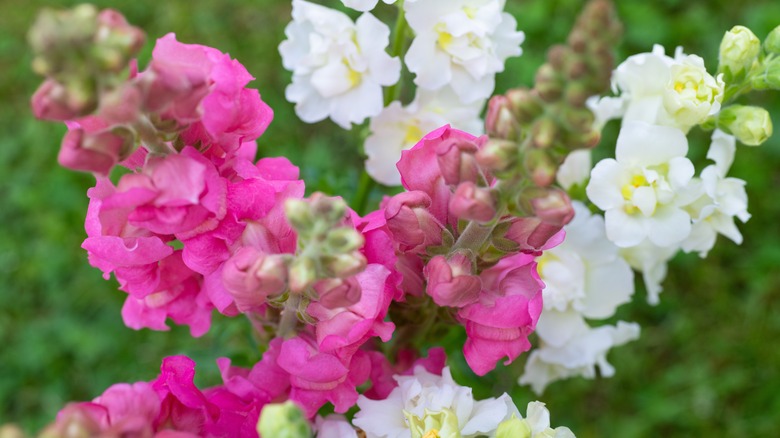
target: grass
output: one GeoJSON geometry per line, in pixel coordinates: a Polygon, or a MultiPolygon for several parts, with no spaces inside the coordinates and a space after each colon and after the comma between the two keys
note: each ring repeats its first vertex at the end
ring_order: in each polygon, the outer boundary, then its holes
{"type": "MultiPolygon", "coordinates": [[[[104,281],[97,270],[90,268],[80,247],[91,176],[69,172],[56,166],[56,152],[65,128],[33,120],[27,101],[39,82],[30,72],[30,56],[23,38],[39,7],[75,5],[75,1],[0,1],[0,133],[0,294],[0,423],[15,421],[29,431],[39,430],[69,400],[90,400],[114,382],[149,380],[156,375],[162,356],[186,353],[198,361],[198,384],[209,385],[219,381],[214,359],[225,355],[246,366],[259,356],[245,320],[216,317],[211,332],[195,340],[182,328],[174,326],[170,332],[133,331],[123,326],[119,312],[124,297],[113,280],[104,281]]],[[[778,135],[760,148],[740,148],[731,174],[746,180],[753,218],[741,228],[746,240],[740,247],[722,238],[705,262],[694,255],[680,255],[672,265],[660,306],[646,306],[642,292],[617,317],[642,324],[642,339],[615,350],[609,357],[618,370],[615,378],[592,380],[576,379],[551,385],[541,399],[549,404],[554,424],[567,424],[579,436],[772,436],[780,426],[780,349],[775,346],[780,338],[780,229],[776,224],[780,209],[775,190],[780,186],[780,139],[778,135]]],[[[258,79],[253,83],[276,112],[275,121],[260,140],[262,156],[286,155],[300,167],[310,189],[349,197],[356,186],[362,161],[355,138],[328,122],[308,126],[299,122],[282,94],[291,74],[283,70],[276,48],[289,18],[290,2],[269,0],[235,0],[219,2],[173,0],[163,1],[99,1],[97,5],[114,7],[147,31],[150,40],[174,31],[181,41],[210,45],[235,56],[258,79]]],[[[780,3],[769,1],[743,3],[721,0],[706,2],[620,0],[618,7],[626,28],[619,58],[649,49],[656,42],[671,50],[678,44],[704,57],[714,67],[721,34],[735,24],[746,24],[761,37],[780,22],[780,3]]],[[[508,1],[508,7],[527,35],[523,56],[509,61],[506,72],[499,77],[497,91],[531,82],[534,70],[543,62],[546,46],[563,40],[581,2],[573,0],[508,1]]],[[[478,392],[485,396],[504,392],[521,363],[485,377],[478,392]]],[[[779,93],[767,93],[750,101],[770,108],[776,123],[780,123],[779,93]]],[[[526,388],[513,388],[518,405],[535,398],[526,388]]],[[[706,140],[699,135],[695,153],[703,156],[706,140]]],[[[614,141],[614,125],[604,143],[614,141]]],[[[149,59],[150,43],[141,59],[149,59]]],[[[464,383],[474,379],[463,372],[464,383]]]]}

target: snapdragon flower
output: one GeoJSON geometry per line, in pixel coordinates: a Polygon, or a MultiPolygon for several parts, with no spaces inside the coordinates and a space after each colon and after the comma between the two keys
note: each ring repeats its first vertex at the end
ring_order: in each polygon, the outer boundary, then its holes
{"type": "Polygon", "coordinates": [[[625,120],[640,120],[649,123],[676,127],[686,132],[720,110],[725,84],[720,74],[714,77],[707,72],[702,58],[696,55],[685,55],[678,46],[674,58],[666,55],[662,46],[654,45],[652,52],[633,55],[617,67],[613,73],[613,89],[620,92],[619,97],[608,97],[600,99],[590,99],[589,105],[596,115],[596,124],[601,125],[610,119],[621,117],[625,120]]]}
{"type": "Polygon", "coordinates": [[[503,12],[505,0],[454,0],[450,1],[420,1],[406,5],[406,19],[416,35],[405,57],[405,62],[409,70],[416,75],[414,83],[421,88],[435,90],[450,85],[462,102],[469,103],[489,97],[495,86],[495,74],[503,71],[506,58],[522,55],[520,45],[524,40],[524,33],[516,30],[517,22],[510,14],[503,12]]]}
{"type": "Polygon", "coordinates": [[[395,165],[400,159],[402,151],[409,149],[420,141],[425,134],[449,123],[453,128],[476,134],[482,133],[482,122],[478,115],[484,104],[482,100],[466,105],[462,104],[455,94],[449,88],[433,92],[419,88],[415,99],[408,105],[402,106],[400,102],[394,101],[379,114],[371,119],[370,125],[371,133],[365,141],[365,151],[368,157],[366,161],[366,170],[372,178],[385,185],[396,186],[401,184],[401,177],[395,165]]]}
{"type": "Polygon", "coordinates": [[[684,133],[676,128],[652,125],[639,121],[628,121],[623,124],[617,142],[615,159],[605,159],[596,164],[591,173],[591,179],[586,189],[587,196],[596,206],[605,211],[606,234],[608,238],[620,247],[631,247],[647,239],[658,246],[667,246],[677,244],[689,236],[691,229],[691,217],[682,207],[690,202],[686,195],[686,190],[693,176],[694,166],[686,156],[688,145],[684,133]]]}
{"type": "Polygon", "coordinates": [[[747,195],[744,187],[746,182],[740,179],[726,176],[733,161],[736,147],[736,138],[716,129],[712,136],[712,142],[706,157],[716,162],[702,170],[700,177],[700,186],[701,196],[687,207],[693,220],[691,235],[682,244],[682,249],[688,252],[697,251],[703,258],[713,246],[718,234],[722,234],[736,243],[741,244],[742,236],[734,222],[735,217],[739,218],[744,224],[751,216],[747,211],[747,195]]]}
{"type": "Polygon", "coordinates": [[[342,128],[349,129],[352,123],[361,123],[365,118],[379,114],[383,106],[382,86],[391,86],[399,80],[401,65],[399,59],[390,57],[385,50],[389,43],[390,28],[369,13],[365,13],[354,22],[342,12],[301,0],[293,0],[292,20],[285,30],[287,38],[279,47],[284,67],[293,72],[292,83],[286,88],[286,98],[295,104],[296,113],[304,122],[313,123],[329,117],[342,128]]]}
{"type": "Polygon", "coordinates": [[[459,436],[464,438],[488,435],[495,431],[501,422],[514,417],[521,417],[511,398],[506,393],[499,397],[478,401],[474,399],[471,388],[458,385],[452,378],[449,367],[444,368],[441,375],[431,373],[419,365],[410,376],[394,376],[399,385],[384,400],[371,400],[362,395],[357,402],[360,411],[355,414],[353,424],[363,430],[368,438],[394,438],[421,437],[433,431],[441,436],[459,436]]]}

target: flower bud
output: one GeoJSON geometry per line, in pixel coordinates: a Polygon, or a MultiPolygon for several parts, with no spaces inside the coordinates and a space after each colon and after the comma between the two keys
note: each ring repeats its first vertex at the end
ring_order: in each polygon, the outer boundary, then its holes
{"type": "Polygon", "coordinates": [[[323,245],[324,252],[331,254],[337,254],[348,253],[361,248],[364,243],[364,239],[363,235],[353,228],[345,227],[339,227],[328,232],[323,245]]]}
{"type": "Polygon", "coordinates": [[[719,70],[735,76],[750,68],[760,52],[760,41],[752,31],[746,27],[742,26],[735,26],[725,34],[720,45],[719,58],[720,66],[719,70]]]}
{"type": "Polygon", "coordinates": [[[126,152],[134,147],[134,137],[132,133],[122,128],[111,130],[103,130],[95,132],[90,132],[86,129],[79,127],[68,131],[64,137],[58,157],[58,162],[64,167],[76,170],[93,172],[106,175],[126,152]]]}
{"type": "Polygon", "coordinates": [[[540,149],[545,149],[550,147],[554,142],[558,133],[558,128],[556,125],[554,120],[548,117],[544,117],[535,122],[532,129],[533,142],[533,146],[540,149]]]}
{"type": "Polygon", "coordinates": [[[312,436],[311,427],[303,411],[296,404],[291,401],[287,401],[283,403],[278,403],[268,404],[263,407],[257,426],[257,431],[261,437],[280,438],[308,438],[312,436]]]}
{"type": "Polygon", "coordinates": [[[385,208],[385,216],[387,225],[393,236],[393,240],[397,243],[401,252],[424,252],[426,247],[438,245],[442,242],[443,225],[427,210],[431,205],[431,199],[427,194],[421,191],[411,191],[397,194],[389,200],[385,208]]]}
{"type": "Polygon", "coordinates": [[[289,285],[290,289],[294,292],[301,292],[313,284],[316,279],[318,274],[316,264],[311,258],[304,256],[297,256],[292,262],[288,271],[289,285]]]}
{"type": "Polygon", "coordinates": [[[463,181],[478,181],[480,169],[474,155],[479,149],[477,145],[473,142],[465,139],[452,137],[452,138],[442,141],[437,147],[436,151],[438,164],[442,175],[446,184],[456,185],[463,181]]]}
{"type": "Polygon", "coordinates": [[[105,420],[106,415],[105,409],[100,406],[89,403],[70,403],[58,413],[56,422],[43,430],[38,438],[84,438],[97,436],[101,436],[103,431],[101,429],[100,422],[105,420]]]}
{"type": "Polygon", "coordinates": [[[546,222],[537,217],[519,217],[514,220],[504,237],[513,241],[519,245],[522,252],[528,252],[535,253],[551,247],[555,246],[563,241],[563,235],[562,226],[546,222]]]}
{"type": "Polygon", "coordinates": [[[233,297],[239,310],[243,312],[259,307],[265,303],[267,297],[279,295],[287,289],[287,267],[284,257],[280,255],[272,255],[264,254],[251,247],[243,247],[225,262],[222,277],[224,287],[233,297]]]}
{"type": "Polygon", "coordinates": [[[75,119],[88,113],[87,111],[91,110],[90,105],[84,105],[87,102],[73,101],[67,90],[63,85],[52,79],[48,79],[41,84],[32,97],[31,102],[33,113],[38,119],[46,120],[63,121],[75,119]]]}
{"type": "Polygon", "coordinates": [[[524,88],[517,88],[515,89],[511,89],[504,94],[511,104],[511,108],[519,123],[520,122],[529,123],[531,121],[542,113],[543,109],[539,102],[539,98],[535,91],[524,88]]]}
{"type": "Polygon", "coordinates": [[[313,216],[317,219],[321,219],[331,225],[335,225],[344,219],[347,207],[346,203],[341,197],[328,197],[323,194],[318,192],[313,194],[308,198],[311,205],[311,211],[313,216]]]}
{"type": "Polygon", "coordinates": [[[768,139],[772,134],[773,129],[771,119],[768,111],[763,108],[752,106],[732,105],[720,111],[718,118],[718,127],[733,135],[741,142],[746,145],[753,146],[758,146],[768,139]]]}
{"type": "Polygon", "coordinates": [[[109,92],[104,94],[101,99],[99,111],[100,117],[113,124],[131,124],[137,120],[140,116],[141,98],[140,92],[133,84],[127,83],[122,86],[109,92]]]}
{"type": "Polygon", "coordinates": [[[780,24],[769,33],[764,41],[764,49],[767,53],[774,54],[780,54],[780,24]]]}
{"type": "Polygon", "coordinates": [[[508,98],[502,95],[495,95],[489,101],[485,122],[486,132],[492,137],[507,139],[518,139],[520,126],[511,109],[511,104],[508,98]]]}
{"type": "Polygon", "coordinates": [[[427,282],[426,291],[438,306],[463,307],[476,301],[479,295],[482,285],[480,277],[474,274],[472,260],[466,253],[457,252],[448,258],[442,255],[438,255],[432,258],[425,267],[424,272],[427,282]]]}
{"type": "Polygon", "coordinates": [[[325,255],[321,259],[322,267],[324,271],[324,275],[328,277],[345,278],[355,275],[363,271],[367,265],[367,261],[365,257],[362,253],[356,251],[348,254],[325,255]]]}
{"type": "Polygon", "coordinates": [[[518,144],[514,141],[502,139],[491,139],[476,153],[475,157],[479,165],[494,172],[499,172],[507,169],[516,163],[518,152],[518,144]]]}
{"type": "Polygon", "coordinates": [[[473,182],[467,181],[458,185],[454,194],[450,199],[449,206],[450,213],[457,218],[471,221],[486,222],[490,221],[495,216],[496,212],[495,203],[489,189],[477,187],[473,182]]]}
{"type": "Polygon", "coordinates": [[[568,224],[574,218],[574,211],[569,197],[566,192],[558,188],[548,188],[544,189],[534,189],[528,190],[523,194],[529,198],[534,214],[534,215],[546,222],[561,226],[568,224]]]}
{"type": "Polygon", "coordinates": [[[131,59],[137,55],[144,45],[145,36],[142,30],[129,24],[121,13],[111,9],[101,10],[97,17],[98,27],[95,37],[95,49],[92,53],[102,70],[116,72],[123,70],[131,59]]]}
{"type": "Polygon", "coordinates": [[[313,228],[315,220],[310,210],[309,205],[306,201],[307,200],[290,198],[285,201],[284,207],[285,215],[293,228],[300,233],[306,230],[310,230],[313,228]]]}
{"type": "Polygon", "coordinates": [[[174,120],[183,126],[194,122],[200,119],[200,103],[210,90],[208,74],[204,69],[186,65],[168,63],[158,60],[152,60],[147,70],[140,74],[138,80],[138,86],[142,94],[143,108],[148,112],[156,113],[164,120],[174,120]]]}
{"type": "Polygon", "coordinates": [[[543,64],[536,72],[534,88],[542,99],[547,102],[552,102],[556,100],[560,97],[563,90],[563,84],[554,68],[549,64],[543,64]]]}
{"type": "Polygon", "coordinates": [[[360,285],[355,277],[350,277],[345,279],[331,278],[318,281],[313,287],[318,296],[317,301],[323,306],[330,309],[348,307],[360,301],[362,290],[360,285]]]}
{"type": "Polygon", "coordinates": [[[548,150],[534,149],[529,149],[524,156],[524,165],[532,180],[535,185],[541,187],[546,187],[550,185],[554,182],[557,169],[557,164],[550,156],[548,150]]]}

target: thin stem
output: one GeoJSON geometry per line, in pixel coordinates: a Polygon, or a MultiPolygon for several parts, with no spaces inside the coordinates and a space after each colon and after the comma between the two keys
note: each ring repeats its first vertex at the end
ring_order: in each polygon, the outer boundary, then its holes
{"type": "MultiPolygon", "coordinates": [[[[403,4],[403,1],[398,1],[398,14],[393,32],[393,40],[390,53],[391,57],[401,57],[404,55],[406,39],[406,33],[408,26],[408,24],[405,19],[403,4]]],[[[402,82],[400,79],[397,83],[387,88],[384,97],[384,105],[385,107],[393,101],[398,99],[400,95],[402,82]]]]}
{"type": "Polygon", "coordinates": [[[363,215],[371,192],[376,184],[375,182],[364,169],[361,174],[357,191],[353,199],[353,205],[357,213],[363,215]]]}
{"type": "Polygon", "coordinates": [[[281,313],[281,316],[277,330],[277,336],[286,339],[292,337],[295,333],[295,327],[297,326],[298,320],[297,313],[301,298],[299,294],[295,293],[291,293],[281,313]]]}

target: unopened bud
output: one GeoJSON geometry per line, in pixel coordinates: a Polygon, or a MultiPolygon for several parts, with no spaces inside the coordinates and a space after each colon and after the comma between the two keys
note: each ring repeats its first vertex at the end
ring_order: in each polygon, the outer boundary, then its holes
{"type": "Polygon", "coordinates": [[[761,74],[754,76],[751,84],[753,88],[761,90],[766,89],[771,89],[780,90],[780,55],[779,57],[769,58],[765,61],[763,74],[761,74]]]}
{"type": "Polygon", "coordinates": [[[438,255],[432,258],[425,267],[424,272],[427,282],[426,291],[438,306],[463,307],[477,300],[482,284],[481,279],[473,271],[473,263],[468,253],[457,252],[448,258],[442,255],[438,255]]]}
{"type": "Polygon", "coordinates": [[[97,18],[98,28],[95,37],[95,50],[91,53],[99,67],[105,71],[119,72],[126,67],[130,59],[136,56],[143,46],[145,39],[144,32],[140,29],[130,25],[122,14],[115,10],[107,9],[100,12],[97,18]]]}
{"type": "Polygon", "coordinates": [[[767,53],[774,54],[780,54],[780,25],[776,27],[769,33],[764,41],[764,49],[767,53]]]}
{"type": "Polygon", "coordinates": [[[540,105],[538,94],[534,91],[524,88],[517,88],[515,89],[511,89],[504,94],[511,104],[512,110],[518,122],[524,123],[528,123],[541,114],[544,108],[540,105]]]}
{"type": "Polygon", "coordinates": [[[367,264],[366,258],[359,252],[356,251],[348,254],[324,255],[321,260],[324,273],[327,277],[345,278],[356,275],[364,270],[367,264]]]}
{"type": "Polygon", "coordinates": [[[312,434],[311,426],[304,413],[301,408],[291,401],[282,403],[266,404],[262,409],[257,426],[257,431],[261,437],[278,438],[310,438],[312,434]]]}
{"type": "Polygon", "coordinates": [[[487,133],[492,137],[506,139],[518,139],[520,126],[511,109],[511,103],[507,97],[502,95],[492,96],[489,102],[485,122],[485,128],[487,133]]]}
{"type": "Polygon", "coordinates": [[[335,225],[344,219],[347,207],[346,203],[341,197],[329,197],[319,192],[311,195],[309,199],[312,215],[317,219],[323,220],[331,226],[335,225]]]}
{"type": "Polygon", "coordinates": [[[76,170],[92,172],[107,175],[113,167],[134,145],[134,137],[131,132],[123,128],[118,128],[111,130],[102,130],[95,132],[91,132],[87,129],[80,127],[68,131],[64,137],[58,157],[58,162],[64,167],[76,170]]]}
{"type": "Polygon", "coordinates": [[[560,226],[568,224],[574,218],[574,211],[569,197],[564,190],[556,188],[543,188],[526,190],[522,195],[527,197],[533,210],[535,216],[540,218],[545,222],[560,226]]]}
{"type": "Polygon", "coordinates": [[[544,149],[551,147],[556,139],[558,128],[556,125],[555,121],[548,117],[544,117],[535,122],[532,128],[532,143],[535,148],[544,149]]]}
{"type": "Polygon", "coordinates": [[[514,141],[502,139],[491,139],[475,155],[476,159],[480,166],[495,172],[499,172],[507,169],[515,164],[518,156],[518,144],[514,141]]]}
{"type": "Polygon", "coordinates": [[[33,113],[38,119],[63,121],[76,119],[92,112],[96,106],[96,99],[94,95],[92,84],[87,81],[77,80],[71,80],[64,84],[48,78],[38,88],[32,98],[31,103],[33,113]]]}
{"type": "Polygon", "coordinates": [[[489,189],[477,187],[473,182],[467,181],[459,184],[454,194],[450,199],[449,208],[451,214],[460,219],[470,220],[481,222],[488,222],[495,216],[496,212],[495,203],[489,189]]]}
{"type": "Polygon", "coordinates": [[[560,98],[563,88],[563,84],[554,68],[549,64],[544,64],[537,70],[535,78],[535,89],[543,100],[547,102],[552,102],[560,98]]]}
{"type": "Polygon", "coordinates": [[[317,273],[316,263],[311,258],[304,256],[299,256],[294,259],[291,264],[288,272],[289,286],[293,292],[302,292],[316,281],[318,272],[317,273]]]}
{"type": "MultiPolygon", "coordinates": [[[[480,170],[474,154],[479,150],[477,143],[461,138],[452,138],[441,142],[436,149],[437,162],[443,178],[446,184],[454,185],[458,184],[462,181],[478,181],[480,170]]],[[[479,139],[480,142],[484,140],[479,139]]]]}
{"type": "Polygon", "coordinates": [[[580,82],[570,82],[567,86],[565,92],[565,97],[566,101],[570,106],[575,107],[584,107],[586,100],[590,97],[590,93],[586,85],[580,82]]]}
{"type": "Polygon", "coordinates": [[[763,108],[754,106],[732,105],[721,110],[718,116],[718,127],[733,135],[741,142],[746,145],[753,146],[758,146],[768,139],[772,134],[773,128],[771,118],[767,110],[763,108]]]}
{"type": "Polygon", "coordinates": [[[532,432],[526,420],[517,418],[513,413],[511,418],[504,421],[499,424],[496,430],[496,438],[532,438],[532,432]]]}
{"type": "Polygon", "coordinates": [[[58,413],[56,422],[43,430],[38,438],[86,438],[100,436],[102,431],[100,425],[101,420],[105,421],[105,409],[99,406],[88,403],[70,403],[58,413]]]}
{"type": "Polygon", "coordinates": [[[557,164],[550,156],[550,151],[539,149],[529,149],[524,155],[524,164],[527,171],[531,176],[533,183],[539,187],[546,187],[550,185],[554,182],[557,171],[557,164]]]}
{"type": "Polygon", "coordinates": [[[363,235],[355,229],[347,227],[339,227],[328,232],[323,248],[327,254],[341,254],[350,252],[361,248],[365,242],[363,235]]]}
{"type": "Polygon", "coordinates": [[[760,52],[761,42],[752,31],[746,27],[742,26],[735,26],[725,34],[720,44],[719,59],[720,65],[719,70],[724,72],[728,75],[737,75],[750,68],[760,52]]]}
{"type": "Polygon", "coordinates": [[[315,219],[312,214],[307,200],[290,198],[285,201],[284,207],[285,215],[293,228],[300,233],[305,230],[311,230],[314,225],[315,219]]]}
{"type": "Polygon", "coordinates": [[[427,194],[421,191],[411,191],[401,193],[392,197],[388,202],[385,208],[385,216],[388,227],[393,236],[393,240],[397,243],[401,252],[424,252],[427,247],[441,244],[442,240],[443,226],[430,212],[431,200],[427,194]]]}
{"type": "Polygon", "coordinates": [[[572,56],[572,52],[570,48],[562,44],[558,44],[553,46],[549,49],[547,54],[547,58],[549,62],[555,69],[559,71],[563,69],[567,60],[572,56]]]}
{"type": "Polygon", "coordinates": [[[137,120],[140,116],[141,98],[140,92],[132,83],[126,83],[121,86],[103,95],[101,99],[99,113],[101,117],[110,122],[116,124],[131,124],[137,120]]]}
{"type": "Polygon", "coordinates": [[[287,289],[287,268],[284,256],[275,254],[264,254],[251,247],[242,247],[238,252],[225,262],[222,277],[224,287],[233,297],[239,310],[244,312],[261,307],[266,301],[266,297],[279,295],[287,289]]]}

